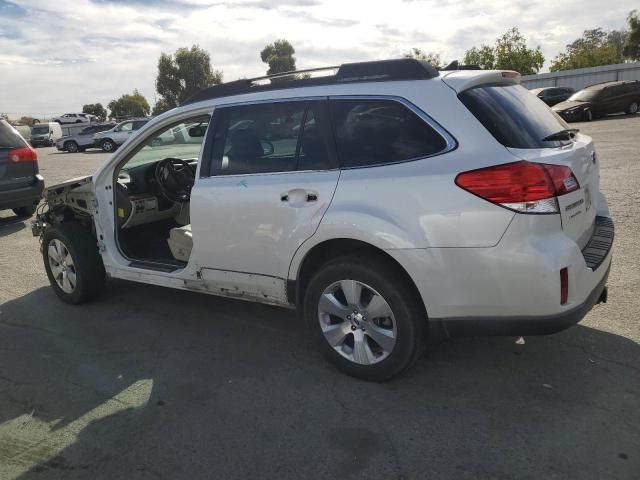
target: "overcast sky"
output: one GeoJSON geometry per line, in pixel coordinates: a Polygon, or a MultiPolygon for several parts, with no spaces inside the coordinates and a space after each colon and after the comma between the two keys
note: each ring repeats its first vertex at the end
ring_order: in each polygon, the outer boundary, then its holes
{"type": "Polygon", "coordinates": [[[100,102],[104,105],[117,96],[139,88],[153,106],[155,95],[154,84],[159,54],[196,43],[209,51],[214,68],[223,70],[225,81],[265,74],[266,66],[260,62],[259,53],[265,44],[284,37],[295,46],[298,69],[357,61],[398,57],[412,47],[440,53],[445,60],[460,59],[468,47],[491,42],[509,28],[517,25],[531,46],[540,45],[548,63],[567,43],[580,36],[583,30],[600,26],[606,29],[624,29],[627,12],[639,6],[636,0],[613,0],[603,4],[601,0],[368,0],[74,0],[0,0],[0,113],[46,115],[77,111],[86,103],[100,102]]]}

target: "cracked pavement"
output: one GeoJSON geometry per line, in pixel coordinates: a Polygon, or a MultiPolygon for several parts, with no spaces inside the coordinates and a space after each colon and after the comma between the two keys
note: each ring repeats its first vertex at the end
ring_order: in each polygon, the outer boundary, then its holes
{"type": "MultiPolygon", "coordinates": [[[[111,280],[104,296],[90,305],[70,306],[59,302],[47,283],[36,239],[31,236],[29,226],[6,211],[0,212],[0,479],[9,479],[343,478],[532,479],[636,479],[640,470],[640,192],[639,117],[616,117],[577,126],[595,139],[601,165],[601,188],[608,197],[616,225],[615,256],[609,283],[609,304],[596,306],[580,325],[549,337],[527,337],[524,345],[516,344],[514,338],[467,338],[432,344],[410,372],[391,382],[375,385],[346,377],[324,362],[306,341],[304,329],[292,311],[203,295],[111,280]]],[[[53,149],[39,149],[40,165],[48,184],[92,172],[107,156],[101,153],[60,154],[53,149]]]]}

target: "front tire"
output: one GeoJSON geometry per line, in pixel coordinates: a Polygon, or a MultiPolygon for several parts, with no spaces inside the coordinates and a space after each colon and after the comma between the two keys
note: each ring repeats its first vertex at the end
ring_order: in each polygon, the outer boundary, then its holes
{"type": "Polygon", "coordinates": [[[116,147],[115,143],[110,139],[106,139],[101,142],[101,147],[103,151],[109,153],[114,151],[116,147]]]}
{"type": "Polygon", "coordinates": [[[104,288],[106,276],[103,263],[98,251],[96,240],[84,226],[74,222],[70,222],[47,227],[43,240],[43,258],[47,275],[56,295],[64,302],[72,304],[78,304],[92,300],[99,296],[104,288]]]}
{"type": "Polygon", "coordinates": [[[593,114],[591,110],[589,109],[588,109],[584,111],[583,116],[583,120],[589,122],[593,120],[593,114]]]}
{"type": "Polygon", "coordinates": [[[640,105],[638,101],[634,101],[630,103],[630,104],[627,108],[626,113],[631,114],[637,114],[640,109],[640,105]]]}
{"type": "Polygon", "coordinates": [[[79,150],[78,144],[74,141],[70,141],[65,143],[64,148],[67,152],[72,153],[77,153],[79,150]]]}
{"type": "Polygon", "coordinates": [[[421,300],[410,281],[391,262],[369,257],[349,256],[337,259],[322,266],[311,279],[305,292],[303,308],[303,314],[314,342],[322,354],[341,370],[352,376],[371,381],[385,381],[397,375],[412,365],[422,352],[426,322],[426,316],[421,300]]]}

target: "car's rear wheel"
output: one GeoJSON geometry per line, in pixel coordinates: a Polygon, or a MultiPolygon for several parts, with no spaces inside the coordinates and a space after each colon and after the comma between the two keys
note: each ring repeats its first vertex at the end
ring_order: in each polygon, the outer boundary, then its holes
{"type": "Polygon", "coordinates": [[[14,207],[13,211],[17,216],[22,217],[28,217],[26,218],[33,216],[37,208],[37,205],[29,205],[31,206],[26,206],[15,208],[14,207]]]}
{"type": "Polygon", "coordinates": [[[379,259],[344,257],[324,265],[311,279],[305,293],[303,313],[313,339],[325,357],[346,373],[367,380],[382,381],[393,377],[412,365],[422,351],[426,318],[421,302],[413,287],[401,273],[388,262],[379,259]]]}
{"type": "Polygon", "coordinates": [[[78,152],[79,148],[77,143],[74,141],[69,141],[64,144],[64,149],[70,153],[74,153],[78,152]]]}
{"type": "Polygon", "coordinates": [[[639,112],[640,106],[638,101],[632,101],[627,108],[626,112],[629,114],[635,114],[639,112]]]}
{"type": "Polygon", "coordinates": [[[66,303],[79,304],[96,298],[103,290],[105,283],[105,272],[103,263],[99,254],[95,238],[81,224],[70,222],[47,227],[43,240],[43,257],[46,271],[51,285],[58,297],[66,303]]]}
{"type": "Polygon", "coordinates": [[[110,139],[106,139],[101,142],[101,146],[102,150],[106,152],[110,152],[114,151],[116,147],[115,142],[114,142],[110,139]]]}

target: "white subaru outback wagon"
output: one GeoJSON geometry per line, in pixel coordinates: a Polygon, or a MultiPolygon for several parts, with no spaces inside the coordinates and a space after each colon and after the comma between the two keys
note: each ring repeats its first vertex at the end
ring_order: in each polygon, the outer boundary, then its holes
{"type": "Polygon", "coordinates": [[[573,129],[521,85],[517,72],[462,69],[438,71],[427,63],[404,59],[341,65],[306,79],[291,75],[237,81],[205,89],[180,106],[149,122],[93,175],[49,187],[32,230],[41,240],[44,263],[52,288],[63,301],[77,304],[97,297],[109,277],[298,308],[320,350],[343,371],[365,379],[384,380],[397,374],[415,362],[429,333],[512,335],[552,334],[580,321],[595,303],[606,300],[606,284],[612,257],[613,227],[605,197],[599,191],[599,166],[592,140],[573,129]]]}

